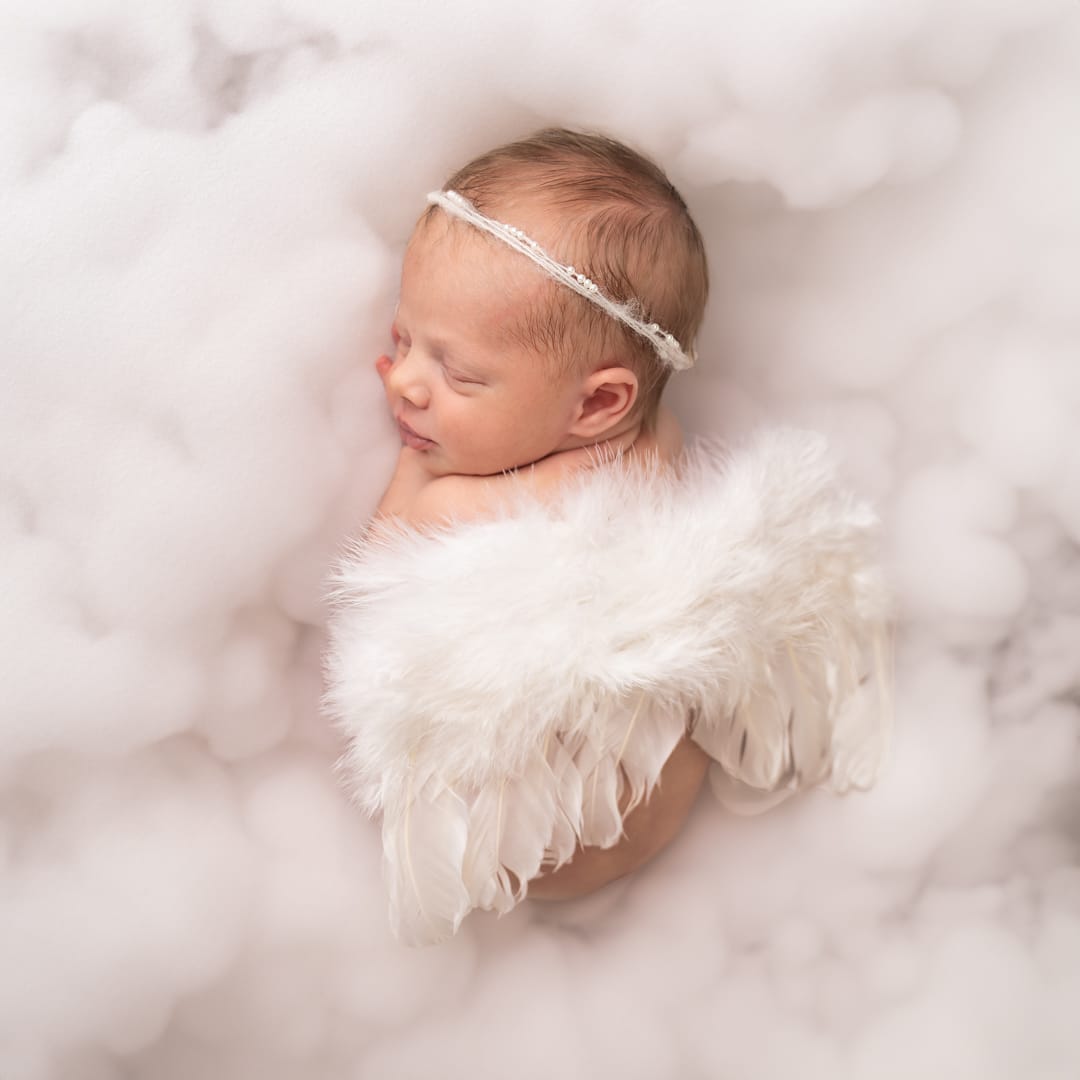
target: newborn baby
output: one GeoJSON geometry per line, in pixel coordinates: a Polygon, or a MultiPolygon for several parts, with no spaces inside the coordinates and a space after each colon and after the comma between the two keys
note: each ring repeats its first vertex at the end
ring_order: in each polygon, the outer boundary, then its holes
{"type": "MultiPolygon", "coordinates": [[[[403,445],[393,478],[377,513],[415,527],[459,522],[489,515],[524,490],[547,499],[574,475],[620,455],[629,463],[671,465],[682,450],[682,434],[674,417],[659,401],[671,367],[654,345],[658,332],[672,337],[687,357],[703,315],[708,285],[704,243],[682,199],[658,167],[620,143],[598,136],[551,129],[486,154],[454,174],[446,186],[486,217],[510,223],[561,265],[584,268],[607,298],[627,307],[634,321],[655,325],[648,336],[621,322],[497,238],[456,213],[461,203],[434,204],[420,220],[407,247],[392,337],[395,351],[376,362],[403,445]]],[[[671,841],[695,799],[710,759],[685,737],[670,755],[656,790],[624,819],[625,836],[613,847],[580,849],[569,864],[532,882],[527,894],[542,898],[570,897],[592,890],[636,868],[671,841]]]]}
{"type": "Polygon", "coordinates": [[[338,569],[327,661],[327,706],[348,739],[341,769],[362,808],[380,817],[391,922],[401,940],[419,944],[446,940],[475,907],[505,913],[526,897],[557,899],[583,895],[635,869],[666,846],[681,827],[705,777],[729,807],[759,810],[806,786],[867,787],[876,776],[887,712],[882,642],[889,604],[874,558],[874,515],[839,486],[820,437],[795,431],[764,432],[739,449],[699,442],[684,450],[678,424],[659,402],[669,374],[690,367],[708,289],[702,239],[678,193],[655,164],[611,139],[551,129],[480,156],[434,194],[407,247],[390,354],[376,362],[404,446],[374,521],[338,569]]]}

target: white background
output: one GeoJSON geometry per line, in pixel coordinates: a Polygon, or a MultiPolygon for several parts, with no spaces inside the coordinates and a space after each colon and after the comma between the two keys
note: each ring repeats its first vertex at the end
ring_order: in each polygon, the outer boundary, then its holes
{"type": "Polygon", "coordinates": [[[416,1077],[1065,1080],[1080,1069],[1080,443],[1080,8],[1070,0],[716,0],[672,7],[650,2],[418,3],[306,0],[130,3],[81,0],[0,13],[0,1075],[6,1080],[259,1080],[416,1077]],[[897,739],[890,772],[874,794],[839,801],[816,795],[752,822],[731,820],[705,798],[681,841],[651,869],[585,903],[473,918],[449,946],[414,953],[387,934],[376,827],[349,809],[331,773],[339,745],[320,717],[321,583],[339,546],[374,507],[396,450],[371,363],[386,346],[401,249],[427,192],[473,154],[551,122],[604,129],[655,156],[670,171],[707,235],[714,285],[698,369],[674,381],[670,400],[691,431],[727,436],[783,420],[829,433],[853,484],[880,505],[899,603],[897,739]]]}

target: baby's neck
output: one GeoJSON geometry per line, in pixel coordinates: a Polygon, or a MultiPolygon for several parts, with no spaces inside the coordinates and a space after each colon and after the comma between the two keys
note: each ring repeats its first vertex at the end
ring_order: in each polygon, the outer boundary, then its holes
{"type": "Polygon", "coordinates": [[[642,418],[626,421],[606,432],[601,437],[591,440],[585,439],[571,440],[545,456],[552,457],[557,454],[571,452],[586,452],[595,457],[606,458],[619,455],[632,449],[641,439],[645,433],[645,426],[642,418]]]}

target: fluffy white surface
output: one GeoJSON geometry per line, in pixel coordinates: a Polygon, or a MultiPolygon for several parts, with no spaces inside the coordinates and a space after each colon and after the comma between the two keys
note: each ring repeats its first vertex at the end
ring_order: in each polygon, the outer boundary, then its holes
{"type": "Polygon", "coordinates": [[[543,4],[543,19],[507,3],[414,4],[64,1],[0,13],[0,467],[0,1074],[7,1080],[487,1076],[1068,1078],[1080,1057],[1080,804],[1080,560],[1080,322],[1075,297],[1080,261],[1080,12],[1067,0],[879,0],[543,4]],[[586,903],[473,920],[448,947],[417,953],[392,945],[385,924],[376,829],[348,810],[329,769],[339,747],[319,719],[320,581],[338,544],[372,509],[396,449],[369,364],[387,336],[399,251],[426,192],[472,153],[549,121],[603,127],[659,157],[686,195],[709,240],[715,286],[699,368],[675,384],[672,401],[692,430],[730,435],[760,421],[790,420],[824,429],[885,515],[904,619],[898,659],[898,744],[892,773],[869,798],[809,800],[747,823],[703,802],[683,841],[647,873],[586,903]]]}

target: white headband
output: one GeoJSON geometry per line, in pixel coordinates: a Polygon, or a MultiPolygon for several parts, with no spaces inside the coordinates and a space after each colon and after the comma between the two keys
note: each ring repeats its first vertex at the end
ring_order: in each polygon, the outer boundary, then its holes
{"type": "Polygon", "coordinates": [[[661,359],[677,372],[692,366],[696,357],[694,350],[685,353],[677,339],[655,323],[645,323],[634,314],[635,302],[620,304],[605,296],[594,282],[571,266],[559,263],[521,230],[485,216],[467,199],[455,191],[436,191],[428,194],[428,202],[439,206],[448,213],[497,238],[532,261],[553,278],[570,288],[649,341],[661,359]]]}

